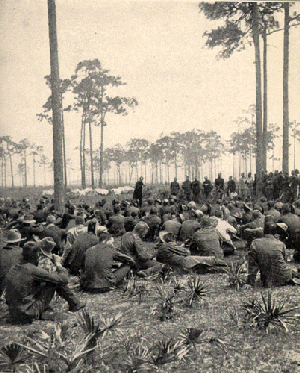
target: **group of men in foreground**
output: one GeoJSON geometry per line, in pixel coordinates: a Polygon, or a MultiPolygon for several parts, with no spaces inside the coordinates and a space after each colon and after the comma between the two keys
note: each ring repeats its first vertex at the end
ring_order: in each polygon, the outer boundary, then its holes
{"type": "Polygon", "coordinates": [[[203,273],[214,271],[223,271],[226,266],[226,257],[237,255],[236,242],[243,242],[247,251],[248,265],[248,284],[255,285],[259,271],[263,286],[274,286],[297,283],[298,272],[287,264],[287,248],[293,250],[295,263],[300,259],[300,199],[291,204],[278,201],[268,201],[264,198],[245,203],[239,196],[232,198],[226,197],[213,203],[209,201],[201,204],[194,202],[180,203],[174,195],[167,199],[151,198],[143,202],[141,208],[135,200],[113,200],[110,206],[104,198],[93,206],[68,202],[64,214],[56,213],[50,199],[42,197],[34,209],[26,198],[20,202],[0,199],[0,210],[2,226],[2,246],[0,250],[0,294],[8,306],[10,322],[27,323],[37,319],[51,317],[51,301],[55,292],[67,301],[69,310],[74,312],[85,306],[70,289],[68,285],[69,275],[78,276],[82,290],[90,292],[105,292],[111,290],[125,279],[130,271],[143,278],[160,273],[166,265],[182,273],[194,272],[203,273]]]}

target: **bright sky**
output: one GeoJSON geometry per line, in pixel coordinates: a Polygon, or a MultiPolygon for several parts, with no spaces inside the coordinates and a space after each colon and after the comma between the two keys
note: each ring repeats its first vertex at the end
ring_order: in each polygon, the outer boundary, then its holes
{"type": "MultiPolygon", "coordinates": [[[[168,134],[173,131],[185,132],[194,128],[218,131],[226,140],[237,128],[234,122],[255,100],[254,48],[250,46],[243,52],[236,53],[228,60],[216,60],[217,50],[204,48],[203,32],[215,26],[198,12],[198,2],[148,1],[66,0],[56,0],[60,74],[61,79],[70,78],[79,62],[86,59],[99,59],[103,67],[115,75],[120,75],[127,86],[121,88],[118,94],[136,98],[140,104],[126,116],[108,115],[106,119],[105,136],[105,147],[110,147],[117,143],[125,144],[132,138],[144,138],[154,142],[161,133],[168,134]]],[[[1,0],[0,5],[0,80],[0,135],[9,135],[17,142],[26,137],[31,142],[44,147],[50,158],[52,153],[52,127],[45,122],[40,123],[36,117],[50,93],[43,78],[50,70],[47,6],[47,0],[1,0]]],[[[269,37],[269,122],[282,126],[282,31],[269,37]]],[[[300,84],[300,28],[292,28],[290,38],[290,120],[300,122],[300,84]]],[[[80,114],[65,113],[67,149],[67,158],[76,158],[78,152],[73,149],[79,145],[80,114]]],[[[99,147],[99,129],[95,128],[94,147],[99,147]]],[[[293,8],[300,11],[300,3],[293,8]]],[[[280,147],[277,154],[280,158],[280,147]]]]}

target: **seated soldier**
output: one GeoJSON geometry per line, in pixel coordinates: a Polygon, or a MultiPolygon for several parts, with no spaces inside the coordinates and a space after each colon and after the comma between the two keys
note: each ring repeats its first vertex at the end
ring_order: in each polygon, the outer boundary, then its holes
{"type": "Polygon", "coordinates": [[[53,215],[49,215],[46,220],[46,224],[44,228],[44,231],[40,233],[39,237],[42,239],[46,237],[52,237],[56,244],[56,247],[54,248],[54,252],[61,255],[63,251],[63,243],[67,235],[67,231],[64,229],[59,228],[57,224],[58,224],[59,220],[53,215]]]}
{"type": "Polygon", "coordinates": [[[99,238],[99,244],[89,248],[85,253],[85,257],[84,264],[82,269],[81,284],[82,289],[91,292],[104,292],[108,291],[122,281],[135,263],[132,258],[116,250],[113,245],[114,239],[109,233],[102,233],[99,238]],[[119,261],[125,264],[114,271],[113,270],[114,261],[119,261]]]}
{"type": "Polygon", "coordinates": [[[224,258],[224,254],[220,244],[220,235],[216,228],[212,225],[213,223],[212,219],[206,216],[203,216],[200,222],[201,226],[200,229],[195,232],[193,236],[191,241],[190,248],[192,255],[209,256],[214,256],[215,258],[222,259],[224,258]]]}
{"type": "Polygon", "coordinates": [[[145,238],[146,240],[153,241],[157,238],[159,233],[160,227],[162,221],[160,217],[158,216],[158,212],[156,208],[155,207],[151,207],[149,215],[144,217],[143,220],[144,221],[146,222],[149,227],[149,230],[145,238]]]}
{"type": "Polygon", "coordinates": [[[289,284],[295,284],[293,278],[295,275],[290,267],[288,266],[287,261],[286,246],[277,238],[278,226],[274,223],[271,222],[266,224],[264,237],[256,239],[251,243],[249,254],[248,277],[248,283],[254,287],[258,271],[260,272],[260,276],[263,286],[266,287],[277,286],[289,284]]]}
{"type": "Polygon", "coordinates": [[[56,263],[56,256],[53,256],[53,263],[56,267],[56,271],[51,273],[41,268],[38,268],[39,260],[39,253],[40,249],[38,244],[30,240],[24,245],[22,254],[23,256],[23,262],[12,267],[6,277],[5,283],[6,297],[6,303],[8,304],[11,321],[15,323],[29,323],[37,319],[42,319],[44,313],[52,299],[55,291],[68,302],[69,310],[74,312],[84,307],[68,287],[68,279],[67,270],[61,267],[60,263],[56,263]]]}
{"type": "Polygon", "coordinates": [[[97,237],[95,233],[96,233],[98,226],[98,221],[93,219],[89,221],[88,226],[88,231],[86,232],[79,233],[74,242],[72,246],[71,250],[63,264],[67,268],[68,268],[73,275],[79,275],[79,271],[83,264],[85,251],[99,242],[97,237]]]}
{"type": "Polygon", "coordinates": [[[56,254],[53,254],[53,249],[54,249],[56,245],[52,237],[48,237],[44,238],[40,241],[38,243],[40,249],[39,256],[39,261],[38,268],[41,268],[46,270],[49,272],[55,272],[56,270],[56,265],[54,265],[54,260],[58,263],[61,261],[61,257],[57,256],[55,259],[52,257],[56,254]]]}
{"type": "Polygon", "coordinates": [[[179,221],[178,217],[176,215],[172,215],[170,219],[165,221],[163,225],[163,230],[169,232],[169,233],[173,233],[176,240],[178,239],[181,226],[181,224],[179,221]]]}
{"type": "Polygon", "coordinates": [[[0,298],[2,295],[4,287],[4,283],[6,276],[9,271],[14,265],[19,263],[22,259],[22,248],[19,246],[22,240],[23,240],[20,233],[16,230],[12,229],[5,232],[2,238],[4,242],[4,246],[0,250],[0,298]]]}
{"type": "Polygon", "coordinates": [[[235,247],[231,239],[230,233],[236,235],[237,231],[234,227],[225,220],[222,219],[222,215],[220,211],[216,210],[218,211],[215,211],[215,217],[214,217],[217,221],[216,229],[217,229],[221,237],[221,242],[222,248],[225,254],[229,255],[234,253],[235,249],[235,247]]]}
{"type": "Polygon", "coordinates": [[[169,266],[173,269],[177,269],[201,273],[211,272],[211,271],[215,272],[221,270],[226,264],[223,260],[217,259],[212,256],[196,256],[190,255],[189,249],[183,245],[177,245],[174,241],[174,235],[168,232],[162,231],[160,234],[160,241],[157,245],[158,252],[156,257],[157,261],[169,266]]]}
{"type": "Polygon", "coordinates": [[[123,235],[121,239],[121,244],[120,251],[125,254],[132,258],[136,265],[135,269],[137,270],[137,273],[143,275],[143,276],[160,271],[162,266],[153,259],[157,253],[150,248],[147,248],[142,240],[147,233],[149,229],[148,225],[145,222],[141,221],[134,228],[133,232],[128,232],[123,235]]]}
{"type": "Polygon", "coordinates": [[[198,220],[196,219],[197,217],[196,213],[194,213],[194,218],[183,221],[182,225],[181,226],[179,234],[179,240],[184,241],[188,240],[186,239],[191,239],[194,233],[200,228],[200,224],[198,220]]]}
{"type": "Polygon", "coordinates": [[[116,205],[114,207],[114,214],[110,217],[108,222],[106,226],[107,228],[109,233],[114,236],[120,236],[125,233],[125,229],[124,225],[125,219],[121,212],[120,206],[116,205]]]}
{"type": "Polygon", "coordinates": [[[283,205],[282,210],[282,216],[278,219],[278,223],[284,223],[286,224],[288,228],[287,227],[288,238],[286,242],[289,249],[291,249],[295,250],[294,257],[295,261],[299,263],[300,261],[300,218],[295,214],[291,212],[291,206],[287,203],[283,205]]]}
{"type": "Polygon", "coordinates": [[[62,262],[63,266],[68,257],[71,251],[75,241],[79,234],[83,233],[88,231],[88,227],[85,224],[85,219],[83,215],[77,215],[75,221],[75,226],[71,228],[67,231],[67,237],[66,242],[62,256],[62,262]]]}
{"type": "Polygon", "coordinates": [[[164,264],[171,266],[172,268],[176,268],[185,269],[186,267],[185,262],[185,258],[190,255],[190,250],[182,246],[177,245],[174,241],[174,237],[173,233],[165,232],[167,231],[163,231],[159,233],[160,241],[156,247],[158,251],[156,256],[156,260],[164,264]]]}
{"type": "Polygon", "coordinates": [[[254,239],[263,237],[264,233],[265,219],[264,215],[258,210],[254,210],[252,213],[252,221],[246,224],[241,226],[239,231],[240,235],[247,243],[247,247],[250,247],[251,243],[254,239]]]}
{"type": "Polygon", "coordinates": [[[129,216],[125,217],[124,223],[124,227],[126,232],[132,232],[135,226],[139,221],[139,218],[135,211],[132,211],[129,216]]]}

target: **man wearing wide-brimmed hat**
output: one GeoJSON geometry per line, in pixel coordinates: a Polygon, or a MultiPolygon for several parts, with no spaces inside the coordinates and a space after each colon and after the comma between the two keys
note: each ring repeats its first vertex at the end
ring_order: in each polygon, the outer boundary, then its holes
{"type": "Polygon", "coordinates": [[[46,237],[52,237],[55,243],[54,253],[58,254],[62,254],[63,250],[63,242],[67,235],[67,231],[66,229],[62,229],[57,226],[60,220],[55,217],[55,215],[49,215],[46,220],[46,226],[45,224],[44,229],[40,234],[40,238],[42,239],[46,237]]]}
{"type": "MultiPolygon", "coordinates": [[[[49,272],[54,272],[56,269],[55,265],[53,264],[54,258],[52,257],[56,254],[53,254],[53,249],[55,248],[56,244],[53,239],[52,237],[44,237],[39,243],[40,250],[39,257],[39,262],[38,267],[46,270],[49,272]]],[[[60,257],[54,259],[59,260],[60,260],[60,257]]]]}
{"type": "Polygon", "coordinates": [[[19,246],[20,242],[23,240],[20,233],[16,230],[10,230],[5,232],[3,239],[4,243],[4,247],[0,248],[0,296],[2,295],[3,289],[3,284],[6,276],[12,266],[20,262],[22,258],[22,250],[19,246]]]}
{"type": "Polygon", "coordinates": [[[35,235],[40,236],[41,232],[43,231],[43,227],[40,225],[36,226],[36,221],[33,216],[32,214],[25,214],[20,226],[19,230],[22,236],[22,238],[24,238],[29,241],[29,240],[33,240],[33,236],[35,235]]]}
{"type": "Polygon", "coordinates": [[[22,264],[18,264],[13,266],[8,273],[5,280],[6,302],[8,304],[11,321],[15,323],[29,323],[35,320],[42,319],[44,313],[52,299],[55,292],[68,302],[69,310],[74,312],[84,307],[68,287],[68,274],[66,269],[62,267],[58,261],[56,261],[56,256],[53,256],[53,263],[56,268],[55,272],[51,273],[41,268],[38,268],[40,248],[38,242],[29,241],[24,245],[22,253],[23,259],[22,264]]]}

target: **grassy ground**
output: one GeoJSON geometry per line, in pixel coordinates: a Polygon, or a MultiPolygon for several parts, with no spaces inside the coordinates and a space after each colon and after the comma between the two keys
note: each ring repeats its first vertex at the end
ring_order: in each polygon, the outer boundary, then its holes
{"type": "MultiPolygon", "coordinates": [[[[129,296],[120,288],[105,294],[79,294],[80,298],[86,302],[87,310],[98,324],[102,317],[106,318],[123,313],[120,323],[107,334],[99,339],[99,345],[88,361],[83,361],[78,371],[85,372],[124,372],[129,371],[125,361],[131,356],[132,371],[138,348],[140,352],[145,346],[151,349],[159,341],[173,339],[178,340],[188,327],[200,330],[200,336],[188,346],[188,352],[183,359],[174,358],[166,359],[166,364],[162,359],[155,364],[141,367],[135,371],[182,372],[272,372],[291,373],[300,371],[300,341],[299,314],[295,310],[288,326],[288,332],[279,327],[271,327],[268,333],[255,327],[251,327],[249,322],[244,322],[244,312],[241,308],[242,303],[255,297],[261,299],[261,292],[267,293],[259,285],[255,288],[243,288],[239,291],[229,288],[227,275],[223,273],[213,273],[200,276],[208,292],[205,296],[190,307],[186,305],[187,292],[183,289],[190,275],[184,274],[173,274],[163,285],[156,280],[137,280],[137,287],[144,289],[142,296],[129,296]],[[171,291],[175,278],[181,285],[182,289],[176,293],[174,307],[174,318],[162,322],[157,314],[153,312],[162,301],[156,286],[160,286],[166,291],[171,291]]],[[[1,344],[5,345],[14,341],[33,347],[28,337],[37,341],[41,340],[42,332],[48,333],[57,323],[44,321],[37,321],[29,326],[13,326],[3,323],[0,328],[1,344]]],[[[63,348],[71,353],[82,340],[83,334],[77,318],[78,314],[68,313],[66,303],[58,298],[52,303],[59,316],[65,316],[63,323],[67,325],[69,336],[63,348]]],[[[271,289],[272,297],[284,302],[287,307],[299,306],[300,287],[285,286],[281,288],[271,289]]],[[[76,281],[72,278],[72,285],[76,291],[76,281]]],[[[24,365],[16,371],[26,372],[24,365]]],[[[3,301],[0,305],[3,314],[5,306],[3,301]]],[[[62,366],[55,371],[64,371],[62,366]]]]}

